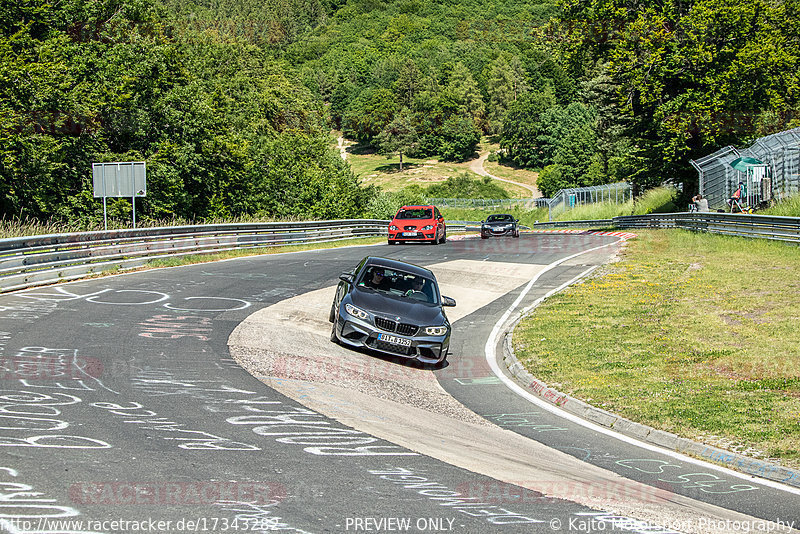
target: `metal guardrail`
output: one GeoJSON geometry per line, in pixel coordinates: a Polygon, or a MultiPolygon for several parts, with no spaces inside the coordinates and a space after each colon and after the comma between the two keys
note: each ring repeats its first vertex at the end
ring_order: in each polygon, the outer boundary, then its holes
{"type": "Polygon", "coordinates": [[[800,218],[790,217],[741,214],[682,212],[681,213],[653,214],[634,216],[622,216],[606,219],[579,221],[561,221],[533,224],[535,229],[567,227],[578,228],[598,228],[611,227],[619,229],[656,228],[681,228],[694,231],[700,231],[726,235],[766,239],[800,245],[800,218]]]}
{"type": "MultiPolygon", "coordinates": [[[[75,279],[110,270],[137,267],[159,258],[196,254],[207,254],[245,248],[258,248],[303,243],[326,242],[363,237],[387,235],[387,220],[368,219],[277,223],[249,223],[152,228],[28,236],[0,240],[0,293],[65,280],[75,279]]],[[[800,245],[800,218],[771,216],[715,213],[686,213],[642,215],[583,221],[562,221],[534,224],[534,229],[569,227],[576,228],[594,228],[613,227],[623,229],[648,228],[678,228],[722,234],[774,240],[800,245]]],[[[448,221],[448,232],[479,231],[481,223],[470,221],[448,221]]]]}
{"type": "MultiPolygon", "coordinates": [[[[246,248],[259,248],[304,243],[318,243],[365,237],[387,235],[389,220],[368,219],[364,220],[340,220],[279,223],[246,223],[148,228],[42,235],[0,239],[0,293],[56,282],[75,279],[106,271],[138,267],[155,259],[185,255],[208,254],[246,248]]],[[[455,221],[448,224],[448,230],[454,232],[467,230],[467,223],[455,221]]]]}
{"type": "Polygon", "coordinates": [[[244,248],[277,246],[298,243],[323,242],[387,234],[387,220],[339,220],[285,223],[250,223],[168,227],[28,236],[0,240],[0,293],[63,280],[75,279],[91,274],[110,270],[136,267],[158,258],[195,254],[206,254],[244,248]]]}
{"type": "Polygon", "coordinates": [[[800,218],[779,216],[714,213],[687,213],[655,214],[640,216],[613,217],[613,227],[622,229],[639,228],[681,228],[694,231],[701,231],[719,234],[773,240],[800,245],[800,218]]]}

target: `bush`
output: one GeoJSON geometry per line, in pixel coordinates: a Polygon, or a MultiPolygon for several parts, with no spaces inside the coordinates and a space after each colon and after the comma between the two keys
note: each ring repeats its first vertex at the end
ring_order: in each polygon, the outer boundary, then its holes
{"type": "Polygon", "coordinates": [[[646,191],[635,200],[632,215],[644,215],[652,213],[667,213],[679,211],[674,201],[677,196],[677,192],[675,188],[668,186],[661,186],[646,191]]]}
{"type": "Polygon", "coordinates": [[[367,207],[367,213],[368,217],[376,219],[391,219],[396,213],[399,208],[405,205],[418,205],[427,203],[424,195],[420,187],[410,187],[396,192],[380,192],[372,198],[367,207]]]}
{"type": "Polygon", "coordinates": [[[431,185],[427,188],[426,193],[428,197],[439,198],[466,198],[497,199],[508,198],[508,193],[501,187],[494,182],[489,177],[473,179],[469,173],[465,172],[455,177],[449,177],[445,182],[431,185]]]}
{"type": "Polygon", "coordinates": [[[560,165],[555,164],[544,167],[537,179],[537,187],[546,198],[550,198],[560,190],[571,187],[576,187],[565,177],[560,165]]]}

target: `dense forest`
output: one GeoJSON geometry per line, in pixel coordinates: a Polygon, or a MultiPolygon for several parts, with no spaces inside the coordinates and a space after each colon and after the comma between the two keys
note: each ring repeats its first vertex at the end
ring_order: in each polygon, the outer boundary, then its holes
{"type": "MultiPolygon", "coordinates": [[[[481,136],[494,136],[501,146],[498,157],[517,166],[541,170],[538,187],[547,196],[564,187],[631,181],[639,191],[664,182],[683,184],[686,192],[696,189],[696,175],[688,161],[727,144],[743,145],[760,136],[800,125],[800,0],[675,0],[669,1],[573,0],[173,0],[0,0],[0,215],[7,217],[96,221],[103,209],[92,193],[91,162],[147,161],[148,196],[136,202],[140,218],[203,220],[246,216],[321,218],[364,216],[379,191],[361,185],[347,163],[332,149],[331,128],[380,152],[461,161],[473,158],[481,136]]],[[[115,199],[110,208],[120,214],[130,211],[129,199],[115,199]]]]}

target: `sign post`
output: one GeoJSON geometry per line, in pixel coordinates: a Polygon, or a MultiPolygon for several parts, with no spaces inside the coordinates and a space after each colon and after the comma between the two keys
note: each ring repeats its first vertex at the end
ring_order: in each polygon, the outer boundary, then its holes
{"type": "Polygon", "coordinates": [[[107,210],[106,197],[131,197],[132,201],[133,221],[133,228],[136,228],[135,200],[137,196],[146,197],[146,162],[111,162],[109,163],[92,163],[94,198],[102,197],[104,212],[104,227],[107,231],[107,210]]]}

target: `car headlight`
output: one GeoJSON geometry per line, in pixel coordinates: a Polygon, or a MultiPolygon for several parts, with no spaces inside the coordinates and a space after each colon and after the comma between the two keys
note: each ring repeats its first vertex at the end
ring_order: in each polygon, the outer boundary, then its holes
{"type": "Polygon", "coordinates": [[[396,225],[390,225],[389,228],[389,230],[396,231],[400,230],[399,229],[396,225]]]}
{"type": "Polygon", "coordinates": [[[432,230],[434,228],[433,225],[427,225],[422,228],[423,231],[432,230]]]}
{"type": "Polygon", "coordinates": [[[447,332],[447,326],[430,326],[425,328],[426,335],[437,336],[445,335],[447,332]]]}
{"type": "Polygon", "coordinates": [[[345,306],[346,311],[351,315],[352,315],[365,321],[369,316],[365,311],[352,305],[348,303],[345,306]]]}

